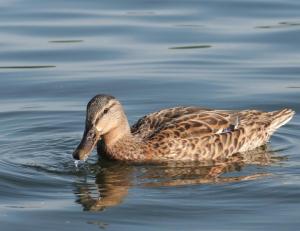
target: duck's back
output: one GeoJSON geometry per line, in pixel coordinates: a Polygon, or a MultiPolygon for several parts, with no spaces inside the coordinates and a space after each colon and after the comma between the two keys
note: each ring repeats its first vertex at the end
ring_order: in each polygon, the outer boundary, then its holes
{"type": "Polygon", "coordinates": [[[144,141],[146,145],[146,150],[152,159],[163,160],[193,160],[216,159],[220,157],[225,157],[237,152],[241,152],[253,149],[264,144],[275,130],[290,120],[294,113],[292,110],[286,109],[280,111],[270,112],[263,112],[254,110],[234,111],[217,110],[195,107],[174,107],[176,108],[165,109],[145,116],[132,126],[131,131],[134,136],[144,141]]]}

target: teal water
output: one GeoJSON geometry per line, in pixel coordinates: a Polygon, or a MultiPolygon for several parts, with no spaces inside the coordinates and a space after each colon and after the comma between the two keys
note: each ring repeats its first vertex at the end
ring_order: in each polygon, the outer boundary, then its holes
{"type": "Polygon", "coordinates": [[[258,150],[253,158],[242,164],[228,164],[224,166],[183,164],[155,165],[131,165],[100,160],[94,152],[86,164],[76,170],[71,155],[80,140],[84,127],[85,106],[91,97],[99,93],[114,94],[123,104],[131,123],[149,112],[177,105],[196,105],[216,108],[237,109],[254,108],[268,111],[286,107],[300,111],[300,2],[295,0],[285,0],[238,1],[234,0],[186,1],[167,0],[157,1],[118,0],[114,1],[78,0],[71,1],[1,0],[0,5],[0,219],[1,230],[123,230],[297,230],[300,223],[300,168],[299,137],[300,119],[299,115],[274,135],[266,150],[258,150]],[[211,175],[218,170],[218,176],[211,175]]]}

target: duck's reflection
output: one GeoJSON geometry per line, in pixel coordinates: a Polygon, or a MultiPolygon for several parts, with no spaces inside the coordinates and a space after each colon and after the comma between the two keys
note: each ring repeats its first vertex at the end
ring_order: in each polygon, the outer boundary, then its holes
{"type": "Polygon", "coordinates": [[[133,174],[132,175],[133,167],[131,166],[115,162],[109,162],[105,160],[101,160],[96,164],[99,171],[95,175],[96,178],[94,183],[86,182],[80,182],[76,183],[76,193],[78,198],[77,201],[79,203],[83,206],[84,210],[91,211],[101,211],[105,208],[115,206],[121,203],[126,196],[131,185],[133,174]]]}
{"type": "Polygon", "coordinates": [[[124,200],[128,193],[129,188],[133,186],[152,187],[166,187],[201,184],[211,184],[235,182],[247,180],[253,180],[270,175],[266,172],[254,173],[250,175],[243,175],[242,168],[247,165],[269,165],[278,159],[263,147],[253,151],[241,154],[237,154],[229,159],[217,162],[195,163],[170,163],[147,165],[130,165],[122,163],[105,161],[101,160],[97,163],[98,173],[94,175],[96,178],[94,183],[76,183],[76,188],[77,202],[83,206],[84,210],[93,211],[101,211],[106,208],[118,205],[124,200]],[[238,171],[242,172],[229,176],[238,171]]]}

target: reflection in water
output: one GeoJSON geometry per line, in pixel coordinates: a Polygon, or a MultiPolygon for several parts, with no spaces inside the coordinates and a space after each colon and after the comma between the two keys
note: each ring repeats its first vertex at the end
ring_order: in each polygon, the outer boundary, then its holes
{"type": "Polygon", "coordinates": [[[183,46],[171,47],[168,49],[198,49],[209,48],[213,47],[210,45],[193,45],[189,46],[183,46]]]}
{"type": "Polygon", "coordinates": [[[201,184],[209,184],[228,183],[248,180],[252,180],[271,175],[265,172],[242,176],[237,176],[223,175],[226,173],[231,173],[239,171],[246,165],[252,165],[265,166],[281,159],[273,155],[264,147],[260,148],[243,154],[237,154],[231,158],[221,162],[205,162],[189,163],[177,162],[148,165],[129,165],[124,163],[114,162],[109,162],[101,160],[96,164],[100,169],[96,175],[95,183],[76,183],[76,188],[75,192],[77,197],[77,202],[83,206],[84,210],[91,211],[101,211],[108,207],[118,206],[124,200],[128,193],[129,188],[138,182],[142,182],[137,186],[146,187],[166,187],[201,184]],[[134,181],[135,176],[138,180],[134,181]]]}
{"type": "Polygon", "coordinates": [[[79,43],[84,41],[82,40],[51,40],[53,41],[49,41],[49,43],[79,43]]]}
{"type": "Polygon", "coordinates": [[[262,29],[266,29],[285,28],[297,26],[300,26],[300,23],[292,22],[279,22],[279,23],[274,25],[270,25],[258,26],[254,28],[262,29]]]}
{"type": "Polygon", "coordinates": [[[125,164],[114,162],[100,161],[97,163],[101,169],[96,175],[96,179],[94,184],[84,183],[76,183],[76,193],[78,197],[77,203],[82,204],[84,210],[93,211],[101,211],[107,207],[115,206],[121,203],[126,196],[129,188],[132,181],[132,173],[133,167],[125,164]]]}
{"type": "Polygon", "coordinates": [[[48,68],[53,68],[57,66],[52,65],[37,65],[33,66],[31,65],[29,66],[0,66],[0,69],[33,69],[48,68]]]}

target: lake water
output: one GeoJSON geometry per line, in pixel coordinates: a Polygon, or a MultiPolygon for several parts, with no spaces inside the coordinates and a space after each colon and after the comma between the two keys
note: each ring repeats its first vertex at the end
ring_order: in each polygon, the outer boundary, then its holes
{"type": "Polygon", "coordinates": [[[71,154],[79,142],[84,128],[85,105],[97,93],[107,93],[115,96],[122,102],[131,123],[147,113],[176,105],[196,105],[215,108],[238,109],[253,108],[270,111],[289,106],[300,113],[300,2],[296,0],[263,0],[259,1],[215,0],[192,1],[166,0],[158,1],[118,0],[114,1],[78,0],[71,1],[1,0],[0,5],[0,213],[0,224],[1,230],[129,230],[134,231],[145,230],[298,230],[300,223],[300,119],[299,115],[275,134],[265,150],[257,150],[252,159],[242,164],[206,165],[183,164],[155,165],[131,165],[99,160],[95,151],[86,164],[76,169],[71,154]]]}

